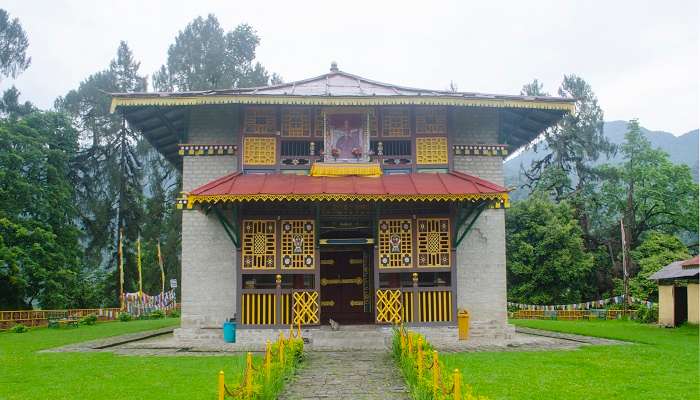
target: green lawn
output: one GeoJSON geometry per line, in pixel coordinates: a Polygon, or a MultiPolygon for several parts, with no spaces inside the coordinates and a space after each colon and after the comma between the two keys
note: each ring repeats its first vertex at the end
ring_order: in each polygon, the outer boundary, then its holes
{"type": "Polygon", "coordinates": [[[698,326],[686,326],[674,329],[667,329],[625,321],[562,321],[512,320],[513,325],[631,341],[634,345],[612,346],[589,346],[576,350],[564,351],[460,353],[444,355],[444,360],[448,369],[459,368],[463,373],[465,381],[473,386],[476,393],[487,396],[491,399],[634,399],[700,399],[698,326]]]}
{"type": "Polygon", "coordinates": [[[215,399],[218,370],[225,370],[228,382],[235,382],[243,372],[244,358],[237,356],[120,356],[107,352],[83,353],[37,353],[37,350],[55,347],[71,343],[175,325],[179,323],[178,319],[102,323],[92,326],[81,326],[76,329],[66,328],[58,330],[41,328],[22,334],[0,332],[0,399],[159,399],[215,399]]]}

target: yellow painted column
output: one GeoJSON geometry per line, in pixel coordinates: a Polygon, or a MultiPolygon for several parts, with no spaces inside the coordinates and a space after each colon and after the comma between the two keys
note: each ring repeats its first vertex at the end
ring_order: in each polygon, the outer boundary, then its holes
{"type": "Polygon", "coordinates": [[[659,285],[659,324],[666,326],[674,326],[674,285],[659,285]]]}
{"type": "Polygon", "coordinates": [[[699,285],[696,283],[689,283],[687,287],[688,309],[688,322],[694,324],[700,324],[700,300],[699,285]]]}

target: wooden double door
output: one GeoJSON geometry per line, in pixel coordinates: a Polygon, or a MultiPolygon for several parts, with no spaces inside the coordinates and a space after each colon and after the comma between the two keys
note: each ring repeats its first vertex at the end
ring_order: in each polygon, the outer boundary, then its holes
{"type": "Polygon", "coordinates": [[[364,324],[373,323],[372,292],[372,274],[370,262],[367,251],[359,249],[355,250],[321,251],[320,281],[321,297],[321,323],[326,325],[331,318],[341,324],[364,324]]]}

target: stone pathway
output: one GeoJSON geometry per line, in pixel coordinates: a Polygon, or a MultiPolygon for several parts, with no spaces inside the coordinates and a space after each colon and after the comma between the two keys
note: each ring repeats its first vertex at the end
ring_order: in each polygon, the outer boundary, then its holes
{"type": "Polygon", "coordinates": [[[278,398],[286,400],[317,399],[354,399],[358,400],[371,399],[396,400],[409,398],[407,389],[388,351],[365,351],[327,352],[313,351],[308,353],[306,362],[303,367],[286,387],[284,393],[278,398]]]}

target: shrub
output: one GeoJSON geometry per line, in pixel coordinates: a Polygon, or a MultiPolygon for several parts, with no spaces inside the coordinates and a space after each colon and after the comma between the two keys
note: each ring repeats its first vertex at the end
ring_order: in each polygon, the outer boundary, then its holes
{"type": "Polygon", "coordinates": [[[22,324],[17,324],[10,329],[11,332],[16,333],[24,333],[29,331],[30,329],[30,328],[22,324]]]}
{"type": "Polygon", "coordinates": [[[122,322],[127,322],[132,320],[132,315],[126,312],[121,312],[120,314],[119,312],[118,319],[122,322]]]}
{"type": "Polygon", "coordinates": [[[95,325],[97,321],[97,316],[93,314],[89,314],[81,319],[80,322],[81,325],[95,325]]]}
{"type": "Polygon", "coordinates": [[[656,323],[658,320],[658,305],[654,304],[652,308],[642,307],[639,308],[637,314],[637,321],[641,323],[656,323]]]}
{"type": "Polygon", "coordinates": [[[179,310],[175,309],[174,309],[170,312],[169,317],[174,318],[179,318],[180,316],[181,315],[179,310]]]}
{"type": "Polygon", "coordinates": [[[165,313],[161,310],[157,309],[149,313],[148,316],[149,319],[161,319],[165,318],[165,313]]]}

